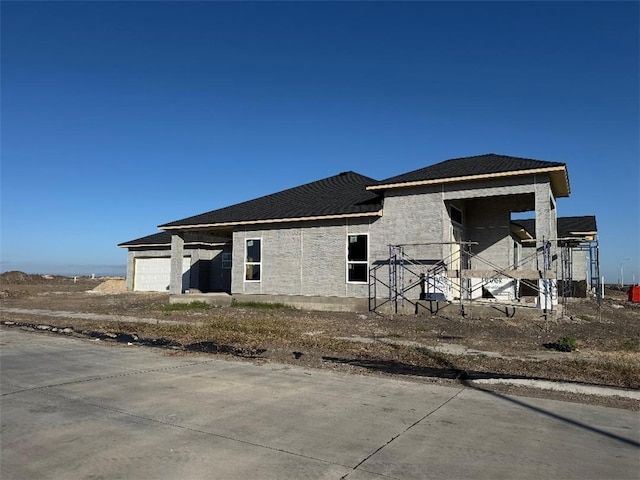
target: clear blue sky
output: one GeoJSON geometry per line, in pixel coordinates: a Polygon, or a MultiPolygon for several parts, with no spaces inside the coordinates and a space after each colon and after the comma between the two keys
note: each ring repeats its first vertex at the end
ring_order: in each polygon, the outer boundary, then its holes
{"type": "Polygon", "coordinates": [[[280,2],[1,2],[2,24],[2,204],[1,269],[45,273],[84,274],[124,273],[127,253],[115,244],[156,232],[158,225],[350,170],[381,179],[452,158],[491,152],[568,163],[572,195],[558,202],[559,216],[596,215],[600,234],[603,274],[615,283],[623,266],[627,283],[640,276],[639,2],[410,2],[396,3],[280,2]]]}

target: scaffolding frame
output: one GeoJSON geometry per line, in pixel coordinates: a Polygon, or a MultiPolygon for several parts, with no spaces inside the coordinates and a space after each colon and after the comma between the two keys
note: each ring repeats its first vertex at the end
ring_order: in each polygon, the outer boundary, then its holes
{"type": "MultiPolygon", "coordinates": [[[[601,284],[599,272],[599,248],[597,239],[588,241],[577,239],[553,239],[560,251],[560,275],[561,285],[559,293],[555,276],[547,279],[546,273],[552,270],[553,263],[552,250],[552,240],[543,238],[533,253],[527,257],[519,259],[518,263],[509,268],[499,266],[472,252],[470,247],[478,243],[470,241],[415,243],[388,245],[389,256],[386,260],[375,262],[369,271],[369,310],[375,312],[385,305],[392,304],[394,313],[407,302],[416,308],[420,301],[439,302],[445,299],[436,294],[444,276],[447,280],[447,287],[452,290],[452,299],[458,299],[461,314],[465,315],[465,304],[480,303],[475,297],[478,289],[484,288],[484,282],[473,287],[470,276],[461,274],[462,271],[472,271],[472,265],[486,265],[493,273],[484,279],[508,278],[514,281],[514,295],[512,307],[522,306],[519,292],[521,283],[527,286],[538,294],[539,304],[545,315],[554,310],[554,292],[563,305],[573,293],[573,251],[587,251],[589,262],[589,287],[599,306],[601,302],[601,284]],[[458,244],[458,249],[440,260],[419,261],[408,255],[405,248],[409,246],[447,245],[458,244]],[[534,258],[540,278],[535,279],[519,278],[517,275],[518,269],[534,258]],[[388,265],[388,274],[387,281],[382,281],[380,269],[388,265]],[[410,297],[408,293],[420,286],[420,295],[410,297]],[[449,267],[456,260],[460,269],[452,273],[449,267]],[[386,290],[384,297],[377,296],[379,286],[386,290]],[[454,277],[460,281],[454,282],[454,277]]],[[[509,302],[500,302],[498,305],[509,306],[509,302]]],[[[446,299],[448,305],[454,302],[446,299]]]]}
{"type": "Polygon", "coordinates": [[[587,292],[593,295],[598,305],[602,304],[602,286],[600,274],[599,251],[599,244],[597,239],[591,240],[587,240],[572,238],[558,239],[558,244],[561,251],[562,280],[561,297],[566,304],[567,298],[574,296],[574,282],[573,278],[574,264],[574,252],[585,252],[588,264],[585,269],[588,282],[586,286],[587,292]]]}

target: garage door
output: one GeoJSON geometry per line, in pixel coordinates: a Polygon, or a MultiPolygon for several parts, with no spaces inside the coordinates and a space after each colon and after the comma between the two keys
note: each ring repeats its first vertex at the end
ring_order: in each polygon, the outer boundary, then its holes
{"type": "MultiPolygon", "coordinates": [[[[170,257],[154,257],[152,258],[136,258],[134,266],[134,291],[168,291],[170,282],[171,261],[170,257]]],[[[184,257],[182,268],[182,289],[183,291],[189,288],[189,281],[190,257],[184,257]]]]}

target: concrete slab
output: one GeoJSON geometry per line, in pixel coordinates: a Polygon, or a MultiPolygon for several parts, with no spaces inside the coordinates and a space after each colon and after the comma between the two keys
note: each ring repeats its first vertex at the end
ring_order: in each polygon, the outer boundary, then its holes
{"type": "Polygon", "coordinates": [[[0,465],[3,478],[134,478],[138,479],[213,478],[347,478],[351,480],[390,478],[636,478],[640,465],[640,421],[636,412],[551,401],[507,397],[464,387],[452,388],[373,377],[357,376],[271,364],[261,366],[206,357],[187,357],[137,346],[107,346],[97,342],[4,329],[0,333],[2,431],[0,465]]]}
{"type": "Polygon", "coordinates": [[[465,390],[461,394],[361,465],[360,469],[384,474],[393,478],[463,478],[486,479],[505,478],[592,479],[615,478],[637,478],[640,459],[637,442],[622,443],[619,438],[638,439],[639,426],[637,414],[620,415],[614,410],[586,408],[574,404],[538,399],[507,397],[489,394],[479,395],[475,390],[465,390]]]}

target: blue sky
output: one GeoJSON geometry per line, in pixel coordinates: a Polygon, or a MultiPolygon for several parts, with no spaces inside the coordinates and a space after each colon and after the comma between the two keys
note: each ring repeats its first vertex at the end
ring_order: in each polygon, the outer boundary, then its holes
{"type": "Polygon", "coordinates": [[[567,163],[572,195],[558,202],[559,215],[597,215],[603,271],[607,281],[617,282],[622,265],[627,282],[640,279],[639,2],[155,2],[1,2],[2,157],[1,269],[45,273],[84,274],[124,273],[127,253],[115,244],[156,232],[158,225],[350,170],[381,179],[452,158],[489,152],[567,163]]]}

